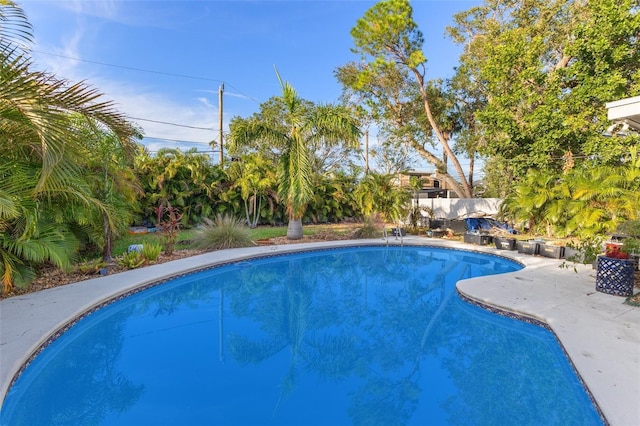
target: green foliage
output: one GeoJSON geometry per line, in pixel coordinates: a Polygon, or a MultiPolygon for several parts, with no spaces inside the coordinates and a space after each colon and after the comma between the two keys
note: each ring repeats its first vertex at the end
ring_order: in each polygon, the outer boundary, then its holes
{"type": "Polygon", "coordinates": [[[81,272],[85,274],[96,274],[101,269],[107,266],[107,263],[100,259],[96,259],[89,261],[83,262],[77,265],[77,269],[81,272]]]}
{"type": "Polygon", "coordinates": [[[218,215],[212,224],[204,225],[198,232],[195,239],[195,244],[198,248],[206,250],[217,250],[230,248],[247,247],[254,245],[248,228],[244,225],[235,217],[228,215],[218,215]]]}
{"type": "Polygon", "coordinates": [[[144,243],[143,246],[142,252],[146,260],[150,262],[155,262],[160,254],[162,250],[162,245],[158,243],[144,243]]]}
{"type": "Polygon", "coordinates": [[[233,184],[232,186],[240,189],[240,193],[243,201],[247,224],[251,228],[255,228],[261,219],[266,220],[273,219],[277,201],[275,163],[268,161],[264,156],[254,153],[241,156],[237,161],[232,162],[227,172],[233,184]],[[268,209],[262,210],[263,202],[268,209]]]}
{"type": "Polygon", "coordinates": [[[378,213],[377,215],[376,213],[365,216],[361,227],[356,230],[353,234],[353,238],[363,238],[361,239],[380,237],[382,233],[384,226],[384,222],[378,213]]]}
{"type": "Polygon", "coordinates": [[[139,251],[129,251],[124,253],[117,261],[118,265],[122,266],[128,269],[134,269],[144,265],[147,261],[143,252],[139,251]]]}
{"type": "Polygon", "coordinates": [[[363,215],[370,215],[373,213],[377,213],[381,214],[384,220],[389,222],[393,222],[404,218],[407,212],[406,207],[412,195],[406,190],[394,184],[395,176],[375,173],[370,173],[359,183],[354,192],[355,200],[363,215]]]}
{"type": "Polygon", "coordinates": [[[413,19],[413,10],[408,0],[385,0],[375,4],[357,22],[351,33],[355,47],[353,51],[360,55],[359,59],[337,69],[336,74],[344,89],[344,97],[377,124],[390,142],[398,142],[410,148],[436,167],[447,184],[463,197],[473,196],[470,179],[460,165],[458,154],[475,156],[475,148],[470,144],[455,152],[451,145],[452,135],[460,130],[462,112],[470,103],[461,101],[457,106],[448,84],[438,80],[426,82],[426,59],[423,52],[424,37],[413,19]],[[447,164],[440,155],[436,155],[439,150],[445,153],[455,172],[456,178],[449,174],[447,164]]]}
{"type": "Polygon", "coordinates": [[[89,226],[89,217],[100,215],[100,223],[116,224],[117,210],[108,197],[103,197],[105,189],[93,185],[86,177],[94,173],[95,159],[85,156],[90,144],[78,130],[78,121],[103,130],[123,147],[133,147],[132,139],[139,133],[98,91],[82,83],[74,84],[47,73],[32,71],[30,55],[26,46],[31,39],[31,27],[19,6],[11,2],[0,2],[0,15],[2,19],[0,47],[0,224],[0,271],[5,291],[9,291],[13,285],[26,285],[34,275],[34,268],[48,261],[66,269],[79,247],[78,236],[93,236],[89,226]]]}
{"type": "Polygon", "coordinates": [[[344,108],[330,105],[314,106],[303,100],[289,83],[283,82],[277,74],[282,90],[282,96],[273,102],[261,105],[262,114],[246,119],[233,119],[230,128],[230,152],[238,152],[244,149],[257,147],[260,152],[268,151],[264,147],[278,147],[280,151],[277,170],[278,197],[286,207],[290,222],[302,218],[308,204],[314,197],[313,176],[313,153],[309,150],[312,146],[345,144],[356,146],[360,133],[355,122],[344,108]],[[276,107],[277,113],[267,113],[266,107],[276,107]]]}
{"type": "Polygon", "coordinates": [[[505,199],[501,207],[503,215],[518,226],[528,229],[532,233],[586,238],[613,232],[622,223],[628,220],[637,220],[640,216],[640,157],[635,149],[631,149],[628,155],[616,166],[584,164],[563,174],[554,175],[531,169],[526,176],[505,199]]]}
{"type": "Polygon", "coordinates": [[[200,223],[205,218],[210,218],[223,209],[231,209],[234,213],[239,211],[239,204],[236,200],[239,196],[234,189],[229,193],[230,185],[226,175],[220,167],[212,164],[209,157],[205,154],[199,153],[194,149],[184,152],[177,149],[162,148],[153,156],[142,153],[136,157],[134,164],[135,172],[141,182],[144,195],[141,200],[142,210],[142,218],[148,220],[157,216],[155,209],[159,204],[170,205],[180,209],[183,215],[181,219],[182,225],[188,226],[200,223]]]}
{"type": "Polygon", "coordinates": [[[561,264],[560,267],[568,267],[568,262],[586,264],[590,264],[594,262],[598,255],[602,253],[603,249],[604,238],[601,236],[593,236],[591,237],[584,237],[577,241],[568,242],[566,247],[577,250],[577,254],[566,256],[566,261],[561,264]]]}
{"type": "Polygon", "coordinates": [[[617,232],[624,235],[622,251],[629,254],[640,254],[640,219],[635,220],[631,220],[624,222],[617,227],[617,232]]]}
{"type": "Polygon", "coordinates": [[[491,157],[492,167],[486,169],[487,175],[496,175],[521,179],[531,167],[547,174],[559,174],[567,164],[565,155],[570,155],[578,162],[596,155],[603,163],[614,164],[639,140],[629,137],[606,138],[602,135],[610,124],[606,115],[605,103],[640,94],[640,76],[637,65],[640,61],[640,17],[637,0],[604,1],[559,0],[535,0],[524,2],[491,1],[455,16],[456,23],[449,31],[456,41],[465,45],[456,77],[470,101],[480,106],[475,114],[476,126],[474,136],[482,148],[482,153],[491,157]]]}
{"type": "Polygon", "coordinates": [[[82,178],[90,190],[92,195],[101,202],[102,206],[80,205],[69,212],[67,221],[77,223],[80,233],[88,242],[102,248],[104,261],[108,262],[112,260],[113,239],[125,232],[133,221],[140,193],[139,183],[132,169],[133,157],[139,147],[131,143],[123,143],[113,132],[101,128],[94,123],[87,122],[76,114],[71,122],[74,132],[85,142],[81,148],[86,167],[82,173],[82,178]]]}
{"type": "Polygon", "coordinates": [[[353,192],[355,188],[355,178],[351,177],[344,173],[338,172],[327,176],[317,176],[314,182],[314,196],[309,203],[304,218],[313,223],[337,223],[342,221],[346,218],[358,217],[358,210],[353,198],[353,192]]]}

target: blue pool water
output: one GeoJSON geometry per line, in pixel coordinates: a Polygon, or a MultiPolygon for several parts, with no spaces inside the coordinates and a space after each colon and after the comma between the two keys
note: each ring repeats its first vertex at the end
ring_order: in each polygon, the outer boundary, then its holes
{"type": "Polygon", "coordinates": [[[239,262],[175,279],[108,305],[82,319],[40,353],[11,387],[0,412],[1,425],[422,425],[503,425],[581,425],[602,424],[599,416],[552,334],[542,327],[496,315],[459,299],[454,284],[464,278],[515,271],[522,266],[494,255],[425,247],[365,247],[311,252],[239,262]]]}

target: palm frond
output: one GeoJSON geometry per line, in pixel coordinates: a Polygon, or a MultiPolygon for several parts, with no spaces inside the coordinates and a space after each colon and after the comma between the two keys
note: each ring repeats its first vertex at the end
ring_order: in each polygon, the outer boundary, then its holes
{"type": "Polygon", "coordinates": [[[27,17],[22,8],[12,1],[6,0],[0,1],[0,50],[15,50],[26,51],[27,47],[33,40],[32,25],[28,22],[27,17]]]}
{"type": "Polygon", "coordinates": [[[356,122],[350,114],[344,107],[331,105],[321,105],[311,111],[310,115],[306,121],[309,128],[309,140],[319,141],[328,146],[334,146],[343,141],[348,147],[358,147],[362,134],[356,122]]]}

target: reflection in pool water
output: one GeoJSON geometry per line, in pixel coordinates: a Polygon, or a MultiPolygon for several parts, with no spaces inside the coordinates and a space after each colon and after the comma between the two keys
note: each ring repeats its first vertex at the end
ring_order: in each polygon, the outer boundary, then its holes
{"type": "Polygon", "coordinates": [[[245,261],[186,276],[120,300],[84,318],[45,349],[26,369],[8,393],[0,414],[2,425],[87,424],[113,425],[134,424],[313,425],[361,424],[365,425],[446,424],[602,424],[597,413],[552,334],[541,327],[499,316],[462,301],[455,292],[455,283],[464,278],[519,270],[521,266],[492,255],[424,247],[365,247],[312,252],[245,261]]]}

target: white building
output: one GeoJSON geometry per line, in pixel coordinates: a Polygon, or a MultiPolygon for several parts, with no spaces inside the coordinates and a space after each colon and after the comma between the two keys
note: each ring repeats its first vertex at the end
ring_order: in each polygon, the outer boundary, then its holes
{"type": "Polygon", "coordinates": [[[628,98],[606,103],[606,107],[608,111],[608,119],[614,122],[609,129],[609,133],[618,133],[623,134],[629,131],[640,131],[640,96],[635,96],[637,97],[628,98]]]}

